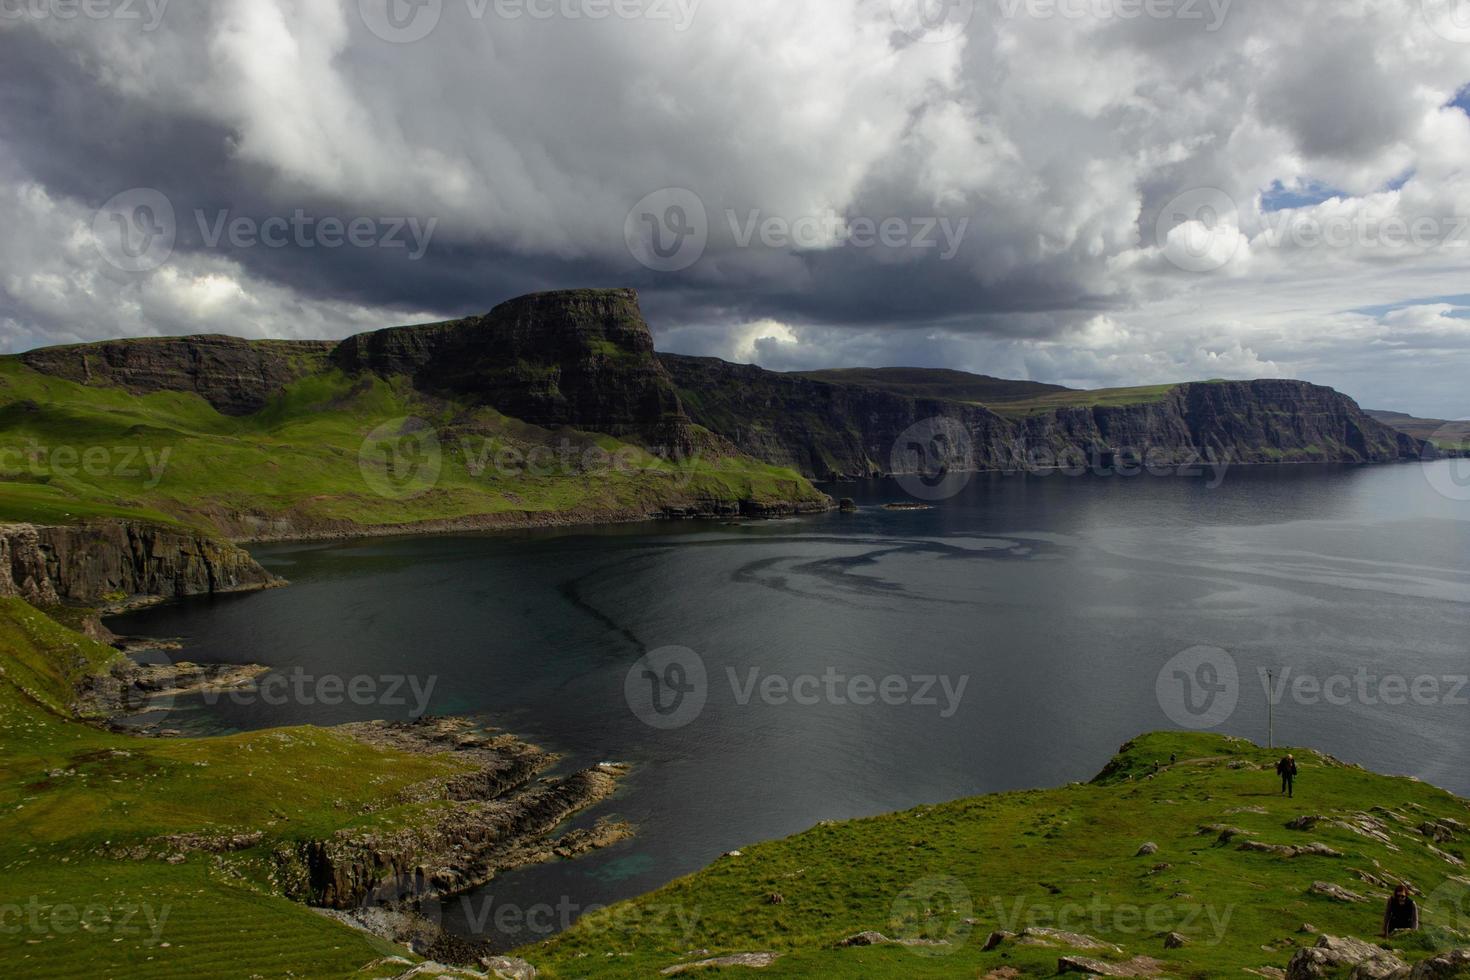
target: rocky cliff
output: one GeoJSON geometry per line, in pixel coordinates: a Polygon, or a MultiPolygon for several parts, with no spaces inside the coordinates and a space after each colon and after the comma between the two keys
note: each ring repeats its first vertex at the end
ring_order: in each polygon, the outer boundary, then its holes
{"type": "Polygon", "coordinates": [[[780,374],[705,358],[658,355],[633,289],[545,292],[505,302],[482,317],[361,334],[337,345],[246,341],[217,337],[127,341],[36,351],[22,357],[33,368],[89,384],[114,384],[138,391],[195,390],[225,413],[253,413],[295,379],[328,368],[409,380],[418,392],[468,406],[488,406],[511,418],[553,430],[562,426],[610,434],[676,454],[727,456],[740,453],[817,478],[902,473],[920,465],[918,453],[893,453],[910,428],[936,418],[955,423],[966,435],[959,464],[974,469],[1007,469],[1068,454],[1105,454],[1131,449],[1166,462],[1206,454],[1236,462],[1385,461],[1418,457],[1426,450],[1421,440],[1384,425],[1334,390],[1294,381],[1211,382],[1129,392],[1093,393],[946,371],[915,369],[859,370],[780,374]]]}
{"type": "Polygon", "coordinates": [[[1215,382],[1184,384],[1139,398],[1134,404],[1068,405],[1087,393],[1066,391],[1056,407],[1035,407],[1033,402],[997,402],[993,408],[965,402],[913,395],[915,370],[906,372],[909,382],[896,390],[805,375],[781,374],[706,358],[661,355],[693,419],[759,459],[790,466],[811,477],[866,476],[906,472],[918,465],[917,455],[893,452],[910,427],[934,419],[953,420],[968,436],[960,464],[973,469],[1011,470],[1035,460],[1056,460],[1078,452],[1090,459],[1132,449],[1161,461],[1186,461],[1196,454],[1241,463],[1314,461],[1379,462],[1420,458],[1424,444],[1369,417],[1351,399],[1331,389],[1296,381],[1215,382]]]}
{"type": "Polygon", "coordinates": [[[129,605],[152,599],[257,590],[282,583],[259,565],[241,548],[187,532],[122,521],[100,521],[76,526],[47,527],[22,524],[0,525],[0,596],[15,596],[40,605],[63,603],[129,605]]]}
{"type": "Polygon", "coordinates": [[[410,376],[421,390],[470,398],[514,418],[543,427],[569,426],[683,448],[693,447],[695,438],[671,377],[654,352],[652,333],[641,315],[635,290],[565,290],[532,295],[506,302],[484,316],[428,326],[397,328],[347,339],[333,354],[332,361],[345,371],[410,376]]]}
{"type": "Polygon", "coordinates": [[[246,415],[263,409],[269,400],[294,381],[325,366],[327,356],[336,345],[330,342],[252,341],[223,336],[198,336],[175,338],[149,338],[40,349],[19,356],[32,369],[83,384],[116,386],[144,394],[162,391],[196,392],[224,415],[246,415]]]}
{"type": "Polygon", "coordinates": [[[776,374],[753,366],[736,365],[714,359],[664,355],[660,357],[678,385],[684,403],[695,422],[729,439],[739,450],[768,462],[791,467],[809,477],[870,476],[892,473],[891,452],[900,435],[920,420],[936,417],[956,418],[980,447],[974,459],[974,468],[983,468],[985,459],[1002,456],[1002,442],[1014,433],[1005,420],[984,407],[887,391],[865,385],[833,383],[799,375],[776,374]]]}

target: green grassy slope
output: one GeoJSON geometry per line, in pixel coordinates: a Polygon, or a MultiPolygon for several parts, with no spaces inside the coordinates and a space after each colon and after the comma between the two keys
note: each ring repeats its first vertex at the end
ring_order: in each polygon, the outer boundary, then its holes
{"type": "Polygon", "coordinates": [[[471,409],[418,395],[405,382],[327,372],[306,377],[255,416],[225,417],[194,393],[133,394],[119,388],[82,385],[34,372],[13,358],[0,358],[0,520],[65,523],[96,516],[133,517],[250,537],[251,519],[284,521],[301,533],[503,516],[507,523],[557,517],[582,520],[617,518],[700,501],[740,502],[819,501],[819,493],[794,472],[740,458],[662,459],[605,435],[533,428],[487,409],[471,409]],[[367,473],[363,467],[365,439],[382,425],[410,416],[433,425],[439,448],[439,468],[402,471],[428,479],[387,480],[390,459],[368,442],[367,473]]]}
{"type": "Polygon", "coordinates": [[[1180,385],[1174,384],[1076,391],[1068,390],[990,404],[989,406],[1000,415],[1012,417],[1040,414],[1058,409],[1075,408],[1118,407],[1161,402],[1180,385]]]}
{"type": "MultiPolygon", "coordinates": [[[[905,977],[982,976],[1006,966],[1021,976],[1053,976],[1065,948],[1006,944],[988,953],[981,948],[991,930],[1042,926],[1083,933],[1123,948],[1100,958],[1155,957],[1169,976],[1212,977],[1286,964],[1297,946],[1315,941],[1302,924],[1336,935],[1374,937],[1387,881],[1406,879],[1423,891],[1424,929],[1391,942],[1407,960],[1470,942],[1470,880],[1465,870],[1470,803],[1416,781],[1382,777],[1304,750],[1296,800],[1281,799],[1270,767],[1279,753],[1218,736],[1158,734],[1131,742],[1095,783],[978,798],[808,831],[791,839],[754,846],[648,896],[590,915],[566,934],[522,952],[549,977],[641,977],[709,955],[748,952],[783,954],[762,976],[905,977]],[[835,949],[836,941],[865,930],[948,944],[835,949]],[[1325,844],[1341,856],[1283,856],[1239,850],[1240,841],[1290,845],[1325,844]],[[1363,895],[1364,903],[1341,903],[1309,892],[1321,880],[1363,895]],[[1456,829],[1446,841],[1420,832],[1427,821],[1456,829]],[[1308,831],[1285,826],[1307,813],[1323,819],[1308,831]],[[1166,951],[1165,934],[1188,936],[1189,945],[1166,951]],[[1137,853],[1146,841],[1159,845],[1153,856],[1137,853]],[[1225,824],[1240,831],[1223,842],[1225,824]]],[[[0,893],[0,957],[21,976],[348,977],[391,949],[277,896],[270,856],[274,848],[350,826],[388,826],[409,817],[411,806],[383,804],[411,784],[456,772],[454,761],[369,749],[328,730],[300,728],[213,739],[144,740],[105,732],[68,717],[73,682],[117,655],[17,600],[0,598],[0,893]],[[259,843],[228,855],[193,853],[171,864],[164,834],[263,834],[259,843]]]]}
{"type": "Polygon", "coordinates": [[[799,376],[816,380],[872,388],[913,397],[955,401],[985,406],[1004,416],[1025,416],[1063,408],[1083,408],[1145,404],[1161,401],[1177,384],[1093,390],[1080,390],[1042,383],[1008,380],[943,369],[889,368],[885,369],[849,369],[803,372],[799,376]]]}
{"type": "MultiPolygon", "coordinates": [[[[1092,784],[971,799],[847,824],[820,826],[788,840],[757,845],[650,895],[585,918],[568,933],[521,953],[551,977],[647,977],[672,965],[743,951],[783,954],[761,977],[982,977],[1005,966],[1019,972],[1000,976],[1054,976],[1066,949],[1007,944],[989,953],[981,950],[992,930],[1016,931],[1029,925],[1066,929],[1119,945],[1126,954],[1089,954],[1107,960],[1154,956],[1166,974],[1181,977],[1244,976],[1243,970],[1285,966],[1297,946],[1316,942],[1299,928],[1308,922],[1325,933],[1373,938],[1380,927],[1384,890],[1356,873],[1408,879],[1423,891],[1424,931],[1393,941],[1411,962],[1433,949],[1470,945],[1470,881],[1464,868],[1434,853],[1416,825],[1435,817],[1470,823],[1470,804],[1422,783],[1379,776],[1302,750],[1297,799],[1281,799],[1272,769],[1278,753],[1217,736],[1160,734],[1138,739],[1092,784]],[[867,929],[895,938],[948,940],[949,946],[834,948],[834,943],[867,929]],[[1344,855],[1284,857],[1236,849],[1241,840],[1298,845],[1321,842],[1344,855]],[[1330,822],[1367,813],[1389,828],[1387,844],[1330,822]],[[1367,896],[1364,904],[1345,904],[1308,893],[1319,879],[1367,896]],[[1306,813],[1329,817],[1309,832],[1287,829],[1286,823],[1306,813]],[[1175,930],[1191,940],[1181,949],[1165,950],[1164,937],[1175,930]],[[1246,832],[1225,844],[1212,824],[1235,826],[1246,832]],[[1137,855],[1149,841],[1160,847],[1156,856],[1137,855]]],[[[1464,858],[1470,838],[1437,845],[1452,859],[1464,858]]]]}
{"type": "Polygon", "coordinates": [[[385,953],[387,946],[272,893],[272,848],[370,820],[391,821],[406,808],[382,805],[411,784],[461,771],[456,761],[374,750],[328,730],[298,728],[203,740],[149,740],[113,734],[70,719],[71,681],[109,661],[115,652],[59,625],[17,599],[0,599],[0,895],[0,953],[11,975],[31,977],[347,977],[385,953]],[[191,854],[182,863],[170,864],[160,836],[183,833],[221,834],[262,832],[259,845],[230,855],[191,854]],[[148,854],[137,860],[126,855],[136,848],[148,854]]]}

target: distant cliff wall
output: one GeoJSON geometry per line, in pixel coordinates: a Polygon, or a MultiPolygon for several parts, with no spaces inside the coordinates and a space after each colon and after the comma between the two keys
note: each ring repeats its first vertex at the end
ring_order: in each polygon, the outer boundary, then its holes
{"type": "Polygon", "coordinates": [[[249,341],[238,338],[212,335],[174,338],[146,338],[42,349],[20,355],[21,361],[34,370],[83,384],[113,385],[144,394],[162,391],[196,392],[224,415],[247,415],[260,410],[291,383],[323,366],[335,343],[304,341],[249,341]]]}
{"type": "Polygon", "coordinates": [[[917,398],[872,387],[828,382],[705,358],[661,355],[693,420],[732,441],[741,450],[762,460],[791,466],[811,478],[901,474],[918,460],[893,450],[910,427],[935,418],[953,420],[967,433],[969,459],[957,461],[974,469],[1012,469],[1030,459],[1054,459],[1067,452],[1146,451],[1160,461],[1208,454],[1237,463],[1317,461],[1378,462],[1421,458],[1423,443],[1369,417],[1351,399],[1331,389],[1298,381],[1211,382],[1179,385],[1155,399],[1136,404],[1054,408],[1006,416],[981,406],[946,400],[917,398]]]}

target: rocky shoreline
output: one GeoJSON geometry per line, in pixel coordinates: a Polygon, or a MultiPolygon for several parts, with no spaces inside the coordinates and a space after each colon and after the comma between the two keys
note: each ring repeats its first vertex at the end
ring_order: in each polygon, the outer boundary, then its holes
{"type": "Polygon", "coordinates": [[[295,517],[266,518],[253,515],[233,515],[223,521],[231,542],[237,545],[303,543],[377,539],[381,538],[594,527],[690,520],[770,519],[828,513],[837,506],[830,498],[824,503],[788,502],[766,505],[749,502],[712,502],[705,506],[664,508],[654,511],[619,508],[591,511],[577,509],[554,513],[484,514],[411,523],[364,525],[348,522],[301,522],[295,517]]]}
{"type": "MultiPolygon", "coordinates": [[[[346,829],[326,837],[281,844],[269,855],[280,894],[437,961],[475,965],[497,954],[488,944],[468,941],[444,932],[432,910],[448,899],[484,885],[506,870],[571,858],[629,839],[635,828],[612,818],[568,830],[567,821],[615,794],[627,767],[609,763],[566,774],[553,774],[562,758],[467,718],[435,718],[404,723],[362,722],[331,729],[373,750],[451,758],[463,766],[456,775],[420,783],[367,807],[361,815],[411,803],[418,815],[412,823],[387,830],[346,829]]],[[[191,534],[120,521],[61,527],[0,524],[0,593],[59,611],[83,633],[120,651],[104,672],[79,681],[71,708],[77,718],[138,737],[178,737],[181,733],[163,727],[164,712],[150,723],[149,712],[178,698],[252,689],[271,668],[260,665],[203,665],[186,662],[142,664],[132,654],[183,648],[178,641],[116,636],[99,619],[172,598],[280,587],[288,583],[261,568],[243,549],[191,534]]],[[[261,834],[176,836],[129,849],[115,858],[182,863],[190,853],[226,854],[259,846],[261,834]]]]}
{"type": "MultiPolygon", "coordinates": [[[[330,729],[369,748],[411,755],[450,757],[464,766],[458,774],[418,783],[362,809],[359,817],[406,804],[418,806],[421,816],[415,823],[386,830],[354,829],[277,846],[270,855],[275,886],[282,895],[341,922],[407,948],[434,962],[473,966],[498,956],[492,944],[460,938],[442,927],[443,902],[487,884],[505,871],[580,856],[631,838],[636,829],[626,822],[605,817],[586,827],[563,829],[570,819],[613,796],[628,768],[611,762],[563,775],[549,775],[563,759],[512,735],[488,729],[470,718],[448,717],[400,723],[374,722],[348,724],[330,729]]],[[[84,682],[78,689],[78,715],[136,735],[139,729],[122,723],[121,715],[132,716],[150,700],[249,687],[270,668],[258,666],[140,665],[122,658],[107,675],[84,682]]],[[[191,854],[223,855],[259,847],[264,835],[256,834],[174,835],[113,853],[114,859],[184,863],[191,854]]],[[[157,731],[144,734],[167,737],[178,733],[157,731]]]]}
{"type": "Polygon", "coordinates": [[[627,768],[607,763],[563,776],[545,776],[561,758],[509,735],[485,731],[467,718],[444,718],[405,723],[354,724],[335,729],[367,745],[411,754],[452,755],[474,767],[462,775],[417,785],[383,804],[425,803],[423,823],[390,831],[345,831],[276,851],[274,858],[284,894],[439,962],[474,963],[495,952],[486,944],[467,941],[445,933],[439,924],[444,901],[482,886],[508,870],[577,856],[629,839],[635,829],[625,822],[603,819],[590,827],[557,832],[570,818],[613,796],[627,768]]]}

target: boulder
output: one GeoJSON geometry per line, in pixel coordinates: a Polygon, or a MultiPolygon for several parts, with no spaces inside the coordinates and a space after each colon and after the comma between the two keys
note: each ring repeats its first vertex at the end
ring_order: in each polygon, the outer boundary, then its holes
{"type": "Polygon", "coordinates": [[[523,960],[506,956],[494,956],[481,959],[481,964],[487,969],[489,976],[498,980],[535,980],[538,974],[534,966],[523,960]]]}
{"type": "Polygon", "coordinates": [[[1409,969],[1401,960],[1386,952],[1362,962],[1355,967],[1349,976],[1349,980],[1402,980],[1409,975],[1409,969]]]}
{"type": "Polygon", "coordinates": [[[1470,976],[1470,949],[1461,949],[1439,955],[1416,964],[1409,974],[1410,980],[1448,980],[1470,976]]]}
{"type": "Polygon", "coordinates": [[[1177,932],[1171,932],[1164,938],[1164,945],[1166,949],[1178,949],[1190,944],[1189,938],[1177,932]]]}
{"type": "Polygon", "coordinates": [[[1157,843],[1149,842],[1142,845],[1137,852],[1135,856],[1150,856],[1158,853],[1160,849],[1157,843]]]}

